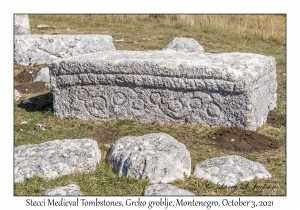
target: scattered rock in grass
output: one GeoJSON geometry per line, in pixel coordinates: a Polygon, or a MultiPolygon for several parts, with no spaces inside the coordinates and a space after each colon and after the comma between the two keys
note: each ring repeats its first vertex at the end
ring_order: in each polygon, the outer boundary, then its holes
{"type": "Polygon", "coordinates": [[[246,130],[238,128],[232,127],[224,129],[218,132],[212,137],[214,143],[215,141],[219,147],[227,148],[235,150],[235,151],[248,152],[255,150],[274,149],[278,148],[278,146],[277,142],[273,139],[267,136],[260,134],[255,131],[246,130]]]}
{"type": "Polygon", "coordinates": [[[160,182],[165,183],[171,182],[178,179],[184,179],[184,175],[190,176],[191,170],[191,161],[190,154],[185,145],[179,142],[172,137],[164,133],[154,133],[142,136],[125,136],[113,143],[107,154],[106,158],[111,165],[115,173],[119,176],[129,176],[141,179],[149,179],[151,183],[155,184],[160,182]]]}
{"type": "Polygon", "coordinates": [[[26,99],[24,100],[23,100],[21,104],[25,105],[33,103],[29,100],[27,99],[26,99]]]}
{"type": "Polygon", "coordinates": [[[168,195],[181,196],[186,195],[190,196],[194,196],[195,194],[190,192],[186,190],[181,189],[169,184],[154,184],[156,185],[152,185],[145,188],[143,195],[146,196],[170,196],[168,195]]]}
{"type": "Polygon", "coordinates": [[[270,178],[273,176],[265,168],[263,165],[257,162],[252,161],[240,156],[232,156],[227,156],[219,157],[208,160],[202,162],[197,164],[195,168],[194,175],[195,177],[204,179],[212,182],[215,184],[229,187],[234,186],[240,182],[244,182],[253,180],[256,177],[260,179],[265,178],[270,178]]]}
{"type": "Polygon", "coordinates": [[[43,68],[41,68],[39,72],[38,72],[36,76],[33,80],[33,82],[41,81],[44,82],[49,83],[50,81],[49,68],[47,67],[43,68]]]}
{"type": "Polygon", "coordinates": [[[19,90],[14,89],[14,101],[18,101],[22,96],[21,95],[18,91],[19,90]]]}
{"type": "Polygon", "coordinates": [[[36,127],[44,131],[45,130],[46,130],[44,126],[41,124],[36,124],[36,127]]]}
{"type": "Polygon", "coordinates": [[[14,166],[15,182],[21,182],[28,178],[32,177],[36,175],[45,179],[54,179],[60,176],[70,174],[84,172],[90,172],[95,171],[96,165],[100,162],[101,156],[101,152],[99,151],[97,141],[90,139],[66,139],[64,140],[55,140],[47,142],[41,144],[23,145],[15,148],[14,153],[14,159],[15,157],[14,166]]]}
{"type": "Polygon", "coordinates": [[[72,29],[68,28],[65,30],[69,31],[72,29]]]}
{"type": "Polygon", "coordinates": [[[286,115],[282,114],[279,113],[273,110],[271,110],[268,115],[267,122],[267,123],[279,126],[286,126],[286,115]]]}
{"type": "Polygon", "coordinates": [[[195,40],[190,38],[181,38],[175,37],[166,47],[161,50],[170,50],[183,51],[189,53],[200,53],[204,52],[204,50],[202,46],[195,40]]]}
{"type": "Polygon", "coordinates": [[[69,184],[69,185],[61,187],[58,187],[44,191],[42,194],[42,195],[47,196],[83,196],[83,194],[80,190],[80,187],[78,185],[74,184],[69,184]]]}
{"type": "Polygon", "coordinates": [[[107,148],[110,148],[110,145],[108,144],[103,145],[107,148]]]}
{"type": "Polygon", "coordinates": [[[44,29],[49,28],[51,27],[45,24],[38,24],[36,27],[36,28],[40,29],[44,29]]]}
{"type": "Polygon", "coordinates": [[[26,121],[24,121],[19,124],[21,125],[28,124],[28,122],[26,121]]]}

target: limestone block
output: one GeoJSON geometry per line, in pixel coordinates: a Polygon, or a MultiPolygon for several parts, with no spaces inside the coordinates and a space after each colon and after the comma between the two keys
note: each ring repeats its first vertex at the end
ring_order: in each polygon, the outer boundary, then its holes
{"type": "Polygon", "coordinates": [[[99,52],[114,51],[116,50],[112,42],[112,37],[107,35],[87,34],[89,35],[57,35],[37,34],[32,35],[15,35],[14,46],[14,62],[21,65],[38,64],[43,64],[50,63],[57,59],[66,58],[77,55],[99,52]]]}
{"type": "Polygon", "coordinates": [[[171,50],[162,51],[125,51],[103,52],[80,56],[53,62],[50,66],[50,81],[52,85],[54,98],[54,113],[59,116],[64,117],[72,116],[84,119],[122,119],[137,120],[143,122],[159,122],[200,124],[210,126],[231,126],[251,130],[255,130],[266,122],[269,111],[275,108],[277,99],[276,90],[277,86],[276,77],[276,65],[274,57],[248,53],[224,53],[220,54],[200,53],[187,53],[171,50]]]}
{"type": "Polygon", "coordinates": [[[149,179],[151,183],[160,183],[158,182],[167,183],[179,179],[183,179],[185,174],[190,177],[191,169],[191,160],[190,155],[185,145],[179,142],[169,135],[162,133],[154,133],[138,137],[132,136],[125,136],[113,143],[108,152],[106,158],[111,165],[115,173],[119,176],[130,176],[139,179],[149,179]]]}
{"type": "Polygon", "coordinates": [[[53,179],[60,176],[74,173],[95,171],[97,163],[99,163],[101,158],[101,154],[98,148],[98,145],[96,141],[91,139],[67,139],[63,140],[57,140],[46,142],[41,144],[27,145],[22,145],[15,148],[14,160],[15,182],[22,182],[25,178],[29,178],[35,175],[47,179],[53,179]]]}
{"type": "Polygon", "coordinates": [[[24,15],[16,14],[14,16],[14,32],[15,36],[19,34],[20,35],[26,35],[31,34],[30,26],[29,21],[28,15],[24,15]]]}
{"type": "Polygon", "coordinates": [[[57,187],[52,189],[46,190],[46,191],[42,193],[42,195],[47,196],[83,196],[83,194],[80,190],[80,187],[78,185],[74,184],[72,184],[65,186],[61,187],[57,187]]]}
{"type": "Polygon", "coordinates": [[[171,196],[169,195],[178,196],[195,196],[195,194],[190,192],[189,191],[178,188],[170,184],[154,184],[156,185],[152,185],[145,188],[143,195],[146,196],[171,196]]]}
{"type": "Polygon", "coordinates": [[[204,52],[204,48],[195,40],[190,38],[186,38],[180,37],[182,38],[175,37],[166,47],[161,50],[169,50],[182,51],[188,53],[200,53],[204,52]]]}
{"type": "Polygon", "coordinates": [[[256,177],[260,179],[265,178],[270,178],[273,176],[265,168],[263,165],[257,162],[252,161],[240,156],[232,156],[227,156],[214,158],[210,160],[206,160],[196,165],[193,175],[198,178],[202,178],[212,182],[218,185],[227,186],[227,187],[234,186],[240,182],[244,182],[253,180],[256,177]]]}

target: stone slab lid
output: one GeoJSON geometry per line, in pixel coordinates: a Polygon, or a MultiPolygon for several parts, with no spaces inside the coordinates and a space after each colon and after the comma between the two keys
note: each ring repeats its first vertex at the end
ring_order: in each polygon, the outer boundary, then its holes
{"type": "Polygon", "coordinates": [[[247,77],[248,82],[259,79],[261,77],[268,74],[276,69],[276,63],[274,57],[250,53],[241,53],[237,52],[216,54],[210,53],[187,53],[170,50],[161,51],[157,50],[155,51],[119,51],[101,52],[82,55],[55,61],[49,69],[54,69],[54,75],[65,75],[85,73],[112,74],[126,74],[147,75],[169,77],[175,77],[196,79],[201,78],[201,79],[210,78],[231,81],[236,81],[247,77]]]}

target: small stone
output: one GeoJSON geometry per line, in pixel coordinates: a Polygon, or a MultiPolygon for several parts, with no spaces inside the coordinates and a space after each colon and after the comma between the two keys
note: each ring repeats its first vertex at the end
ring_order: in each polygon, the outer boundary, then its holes
{"type": "Polygon", "coordinates": [[[216,139],[216,137],[212,137],[212,139],[216,139]]]}
{"type": "Polygon", "coordinates": [[[44,24],[40,24],[36,26],[36,28],[41,29],[50,28],[50,26],[44,24]]]}
{"type": "Polygon", "coordinates": [[[235,139],[231,139],[231,142],[235,141],[235,139]]]}
{"type": "Polygon", "coordinates": [[[22,101],[23,106],[24,105],[31,104],[32,102],[30,100],[26,99],[22,101]]]}
{"type": "Polygon", "coordinates": [[[110,148],[110,145],[108,144],[103,145],[107,148],[110,148]]]}
{"type": "Polygon", "coordinates": [[[36,127],[44,131],[45,129],[45,127],[41,124],[36,124],[36,127]]]}
{"type": "Polygon", "coordinates": [[[119,43],[120,42],[124,42],[124,39],[120,39],[122,40],[113,40],[113,42],[119,43]]]}
{"type": "Polygon", "coordinates": [[[34,72],[30,71],[29,70],[29,74],[32,74],[34,72]]]}
{"type": "Polygon", "coordinates": [[[284,76],[286,76],[286,73],[281,74],[284,76]]]}
{"type": "Polygon", "coordinates": [[[24,121],[20,123],[20,125],[27,124],[29,123],[26,121],[24,121]]]}
{"type": "Polygon", "coordinates": [[[83,196],[83,194],[80,190],[80,187],[78,185],[74,184],[72,184],[62,187],[57,187],[52,189],[46,190],[46,191],[42,193],[42,195],[47,196],[83,196]]]}
{"type": "Polygon", "coordinates": [[[171,195],[178,196],[186,195],[195,196],[195,194],[190,192],[186,190],[181,189],[169,184],[154,184],[156,185],[152,185],[145,188],[143,195],[146,196],[167,196],[171,195]]]}
{"type": "Polygon", "coordinates": [[[72,29],[68,28],[65,30],[69,31],[72,29]]]}
{"type": "Polygon", "coordinates": [[[27,87],[25,90],[26,91],[28,91],[27,87]]]}
{"type": "Polygon", "coordinates": [[[20,127],[20,131],[23,131],[22,127],[21,129],[20,127]]]}

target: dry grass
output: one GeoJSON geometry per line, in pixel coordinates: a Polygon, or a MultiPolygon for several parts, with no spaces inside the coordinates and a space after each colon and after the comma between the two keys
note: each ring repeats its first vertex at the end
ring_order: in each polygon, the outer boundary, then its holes
{"type": "MultiPolygon", "coordinates": [[[[286,15],[208,15],[167,15],[163,14],[157,15],[153,14],[147,15],[93,15],[34,15],[41,20],[58,22],[59,23],[66,28],[70,25],[76,24],[85,25],[92,28],[102,27],[105,24],[124,22],[130,22],[134,25],[136,23],[140,23],[144,21],[154,21],[162,25],[178,28],[185,26],[204,29],[208,28],[217,30],[221,34],[233,35],[250,39],[255,37],[263,40],[282,44],[286,44],[286,15]]],[[[37,23],[33,25],[39,24],[37,23]]]]}

